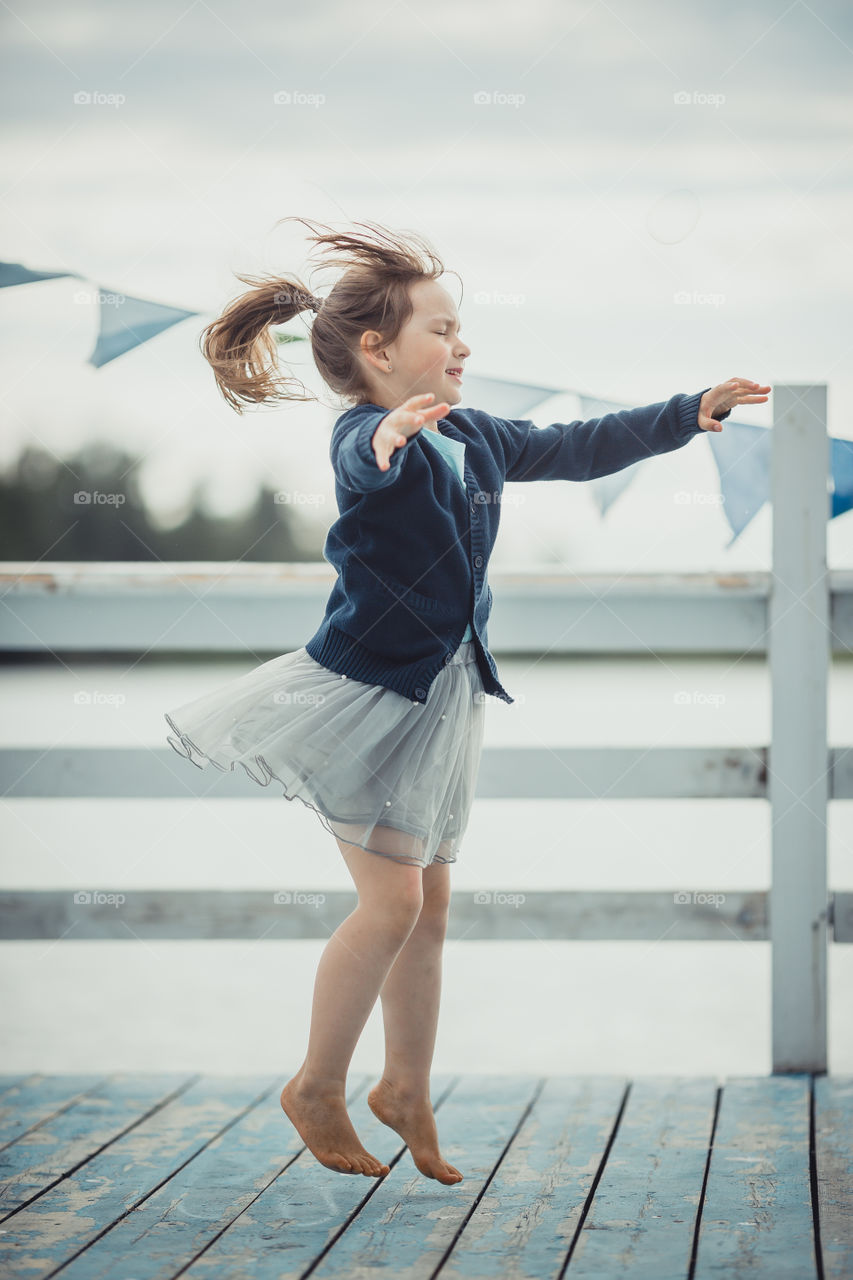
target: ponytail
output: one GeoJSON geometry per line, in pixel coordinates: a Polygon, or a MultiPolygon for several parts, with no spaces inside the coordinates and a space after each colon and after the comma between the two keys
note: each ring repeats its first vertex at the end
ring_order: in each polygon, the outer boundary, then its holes
{"type": "MultiPolygon", "coordinates": [[[[317,400],[317,396],[298,394],[298,379],[282,374],[277,361],[278,345],[269,326],[283,324],[307,309],[315,313],[310,340],[314,361],[325,384],[349,406],[370,401],[371,395],[362,362],[361,337],[368,330],[379,332],[383,346],[392,343],[414,311],[408,288],[418,280],[436,279],[444,273],[444,264],[430,244],[416,233],[393,233],[375,224],[358,223],[368,234],[336,232],[327,227],[310,237],[327,252],[327,262],[345,267],[326,300],[319,299],[297,278],[236,276],[251,288],[230,303],[223,313],[201,332],[201,350],[212,368],[218,386],[227,403],[240,414],[244,405],[286,400],[317,400]]],[[[280,219],[299,221],[314,231],[314,224],[304,218],[280,219]]]]}

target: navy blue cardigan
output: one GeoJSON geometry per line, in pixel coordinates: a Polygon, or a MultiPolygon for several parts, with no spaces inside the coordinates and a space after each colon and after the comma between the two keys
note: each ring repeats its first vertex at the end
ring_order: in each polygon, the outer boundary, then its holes
{"type": "Polygon", "coordinates": [[[488,647],[487,626],[493,600],[486,573],[500,522],[502,488],[506,481],[568,480],[585,481],[614,473],[644,458],[678,449],[701,432],[697,419],[702,393],[673,395],[669,400],[592,419],[538,428],[529,420],[506,420],[477,409],[455,408],[437,424],[444,435],[465,443],[465,493],[443,458],[417,433],[392,453],[388,471],[380,471],[370,440],[388,408],[366,403],[346,410],[334,425],[330,447],[339,517],[328,531],[323,553],[339,574],[328,599],[323,621],[304,648],[321,665],[344,676],[389,688],[417,703],[425,703],[433,680],[457,649],[470,617],[477,660],[485,691],[511,704],[514,700],[499,683],[496,665],[488,647]]]}

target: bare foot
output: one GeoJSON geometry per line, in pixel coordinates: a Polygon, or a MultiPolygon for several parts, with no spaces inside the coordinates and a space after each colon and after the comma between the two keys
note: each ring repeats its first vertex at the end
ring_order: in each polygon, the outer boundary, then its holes
{"type": "Polygon", "coordinates": [[[338,1172],[380,1177],[390,1173],[389,1166],[374,1158],[360,1142],[348,1115],[344,1097],[336,1093],[320,1092],[302,1085],[301,1070],[282,1088],[280,1099],[283,1110],[317,1160],[326,1167],[338,1172]]]}
{"type": "Polygon", "coordinates": [[[437,1130],[433,1110],[428,1100],[417,1100],[400,1095],[384,1077],[368,1094],[368,1103],[375,1115],[400,1135],[410,1150],[414,1163],[421,1173],[446,1184],[453,1184],[464,1178],[459,1170],[442,1158],[439,1151],[437,1130]]]}

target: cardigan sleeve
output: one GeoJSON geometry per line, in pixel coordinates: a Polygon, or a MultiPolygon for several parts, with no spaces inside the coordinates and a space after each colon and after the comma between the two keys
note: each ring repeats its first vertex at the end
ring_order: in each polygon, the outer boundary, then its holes
{"type": "MultiPolygon", "coordinates": [[[[505,460],[505,477],[507,481],[563,480],[586,481],[617,472],[644,458],[678,449],[703,430],[698,424],[698,411],[704,390],[692,395],[677,393],[668,400],[637,408],[620,410],[589,420],[538,428],[529,420],[492,419],[505,460]]],[[[716,420],[722,420],[730,414],[728,410],[716,420]]]]}
{"type": "Polygon", "coordinates": [[[398,478],[408,452],[408,445],[414,437],[410,437],[406,445],[397,447],[390,456],[388,471],[381,470],[371,444],[372,437],[380,423],[391,411],[377,406],[365,406],[363,413],[350,415],[344,428],[339,432],[333,434],[330,446],[330,455],[335,477],[344,487],[357,492],[365,492],[386,487],[398,478]]]}

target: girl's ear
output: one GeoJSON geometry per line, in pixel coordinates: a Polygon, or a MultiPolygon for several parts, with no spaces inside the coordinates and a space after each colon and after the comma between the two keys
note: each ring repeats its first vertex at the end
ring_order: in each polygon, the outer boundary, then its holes
{"type": "Polygon", "coordinates": [[[361,351],[367,361],[376,367],[390,372],[390,363],[387,349],[381,346],[382,336],[377,330],[365,331],[360,340],[361,351]]]}

